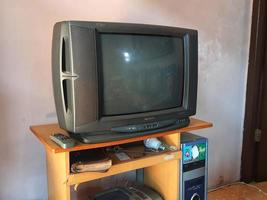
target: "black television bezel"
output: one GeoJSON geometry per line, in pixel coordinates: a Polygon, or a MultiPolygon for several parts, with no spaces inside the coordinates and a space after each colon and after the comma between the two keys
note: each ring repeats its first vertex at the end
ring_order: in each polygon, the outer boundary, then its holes
{"type": "MultiPolygon", "coordinates": [[[[183,41],[182,48],[184,51],[184,39],[178,36],[163,35],[155,34],[150,34],[152,33],[145,34],[141,33],[135,34],[123,32],[102,32],[96,31],[95,35],[96,41],[96,46],[97,56],[96,54],[97,59],[98,79],[98,87],[101,88],[98,93],[99,103],[98,110],[99,108],[99,119],[101,119],[111,117],[133,115],[148,113],[158,112],[166,110],[170,110],[178,108],[181,108],[183,105],[183,101],[184,91],[182,91],[181,103],[179,106],[177,106],[170,108],[161,109],[148,111],[144,112],[128,113],[119,114],[113,115],[104,115],[103,112],[102,106],[104,105],[103,88],[103,62],[102,64],[101,42],[100,35],[103,34],[112,34],[117,35],[122,34],[120,35],[128,34],[133,35],[160,36],[172,37],[181,39],[183,41]]],[[[182,77],[182,81],[184,84],[184,77],[185,73],[184,72],[184,67],[182,70],[183,73],[182,77]]],[[[184,58],[185,52],[182,52],[183,60],[183,66],[184,64],[184,58]]],[[[184,86],[182,86],[182,90],[184,89],[184,86]]]]}
{"type": "MultiPolygon", "coordinates": [[[[95,31],[95,36],[96,50],[97,54],[96,56],[98,76],[98,116],[98,120],[102,123],[116,121],[124,120],[139,119],[140,123],[150,121],[150,122],[163,120],[171,117],[173,118],[177,118],[177,115],[181,118],[190,116],[195,114],[196,107],[191,102],[189,98],[190,86],[195,84],[192,80],[190,85],[190,71],[192,71],[192,65],[189,59],[189,54],[190,48],[194,48],[190,44],[190,33],[196,33],[195,31],[178,28],[158,26],[151,25],[135,24],[130,24],[112,23],[99,26],[96,26],[95,31]],[[184,66],[185,66],[183,70],[184,72],[183,78],[184,82],[183,90],[182,105],[174,108],[167,109],[155,111],[151,111],[140,113],[129,114],[125,114],[109,116],[102,116],[102,110],[101,105],[103,105],[103,101],[102,92],[100,92],[102,85],[102,77],[100,55],[99,37],[101,33],[122,34],[150,35],[157,36],[168,36],[181,38],[183,41],[183,46],[184,50],[183,54],[184,66]],[[179,32],[176,30],[179,29],[179,32]]],[[[195,51],[191,49],[191,52],[195,51]]]]}

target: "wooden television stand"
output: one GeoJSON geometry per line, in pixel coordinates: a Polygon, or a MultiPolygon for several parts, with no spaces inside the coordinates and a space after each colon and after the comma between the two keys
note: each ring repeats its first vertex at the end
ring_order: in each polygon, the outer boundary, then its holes
{"type": "Polygon", "coordinates": [[[211,127],[213,127],[211,123],[192,118],[191,117],[189,126],[175,130],[157,133],[139,137],[116,141],[94,144],[87,144],[79,143],[74,147],[66,149],[62,149],[49,139],[49,135],[58,132],[67,134],[65,131],[59,128],[58,124],[31,126],[30,129],[41,142],[45,146],[47,167],[48,189],[48,196],[49,200],[70,200],[71,186],[77,186],[78,184],[102,178],[132,170],[144,168],[144,180],[145,184],[153,188],[160,193],[165,200],[173,200],[179,198],[179,169],[180,171],[179,161],[181,157],[180,144],[180,133],[211,127]],[[74,151],[91,149],[111,146],[145,140],[144,139],[153,137],[159,137],[169,144],[174,145],[179,149],[176,151],[172,151],[146,156],[128,161],[114,163],[108,171],[103,173],[97,172],[71,173],[70,168],[70,152],[74,151]]]}

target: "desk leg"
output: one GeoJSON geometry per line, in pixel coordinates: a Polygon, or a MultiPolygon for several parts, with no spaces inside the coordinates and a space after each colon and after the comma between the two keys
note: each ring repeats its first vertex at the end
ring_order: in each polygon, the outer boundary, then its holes
{"type": "MultiPolygon", "coordinates": [[[[172,160],[167,162],[157,165],[145,168],[144,170],[144,174],[145,184],[153,188],[161,194],[164,199],[165,200],[175,200],[179,199],[179,171],[180,169],[179,160],[172,160]]],[[[162,138],[169,144],[176,145],[179,149],[180,147],[180,133],[169,135],[162,138]]]]}
{"type": "Polygon", "coordinates": [[[67,185],[67,179],[69,172],[69,154],[68,152],[58,153],[54,153],[50,150],[46,150],[47,171],[48,183],[48,199],[51,200],[70,200],[70,186],[67,185]]]}

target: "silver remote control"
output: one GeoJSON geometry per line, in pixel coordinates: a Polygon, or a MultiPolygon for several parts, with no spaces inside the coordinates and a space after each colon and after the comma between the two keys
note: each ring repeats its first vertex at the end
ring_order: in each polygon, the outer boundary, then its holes
{"type": "Polygon", "coordinates": [[[56,143],[61,147],[65,149],[68,148],[73,147],[75,144],[75,140],[66,135],[60,133],[57,133],[50,135],[50,139],[56,143]]]}

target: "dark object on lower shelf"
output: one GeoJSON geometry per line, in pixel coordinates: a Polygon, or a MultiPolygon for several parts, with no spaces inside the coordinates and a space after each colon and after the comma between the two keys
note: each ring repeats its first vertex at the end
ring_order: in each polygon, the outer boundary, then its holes
{"type": "Polygon", "coordinates": [[[112,163],[111,159],[108,156],[105,151],[106,150],[99,148],[101,149],[84,150],[72,152],[70,154],[70,165],[71,172],[75,173],[86,172],[104,172],[108,170],[111,167],[112,163]]]}
{"type": "Polygon", "coordinates": [[[107,190],[104,191],[95,195],[96,196],[88,200],[163,200],[163,198],[155,191],[145,186],[139,187],[135,187],[118,187],[107,190]]]}

